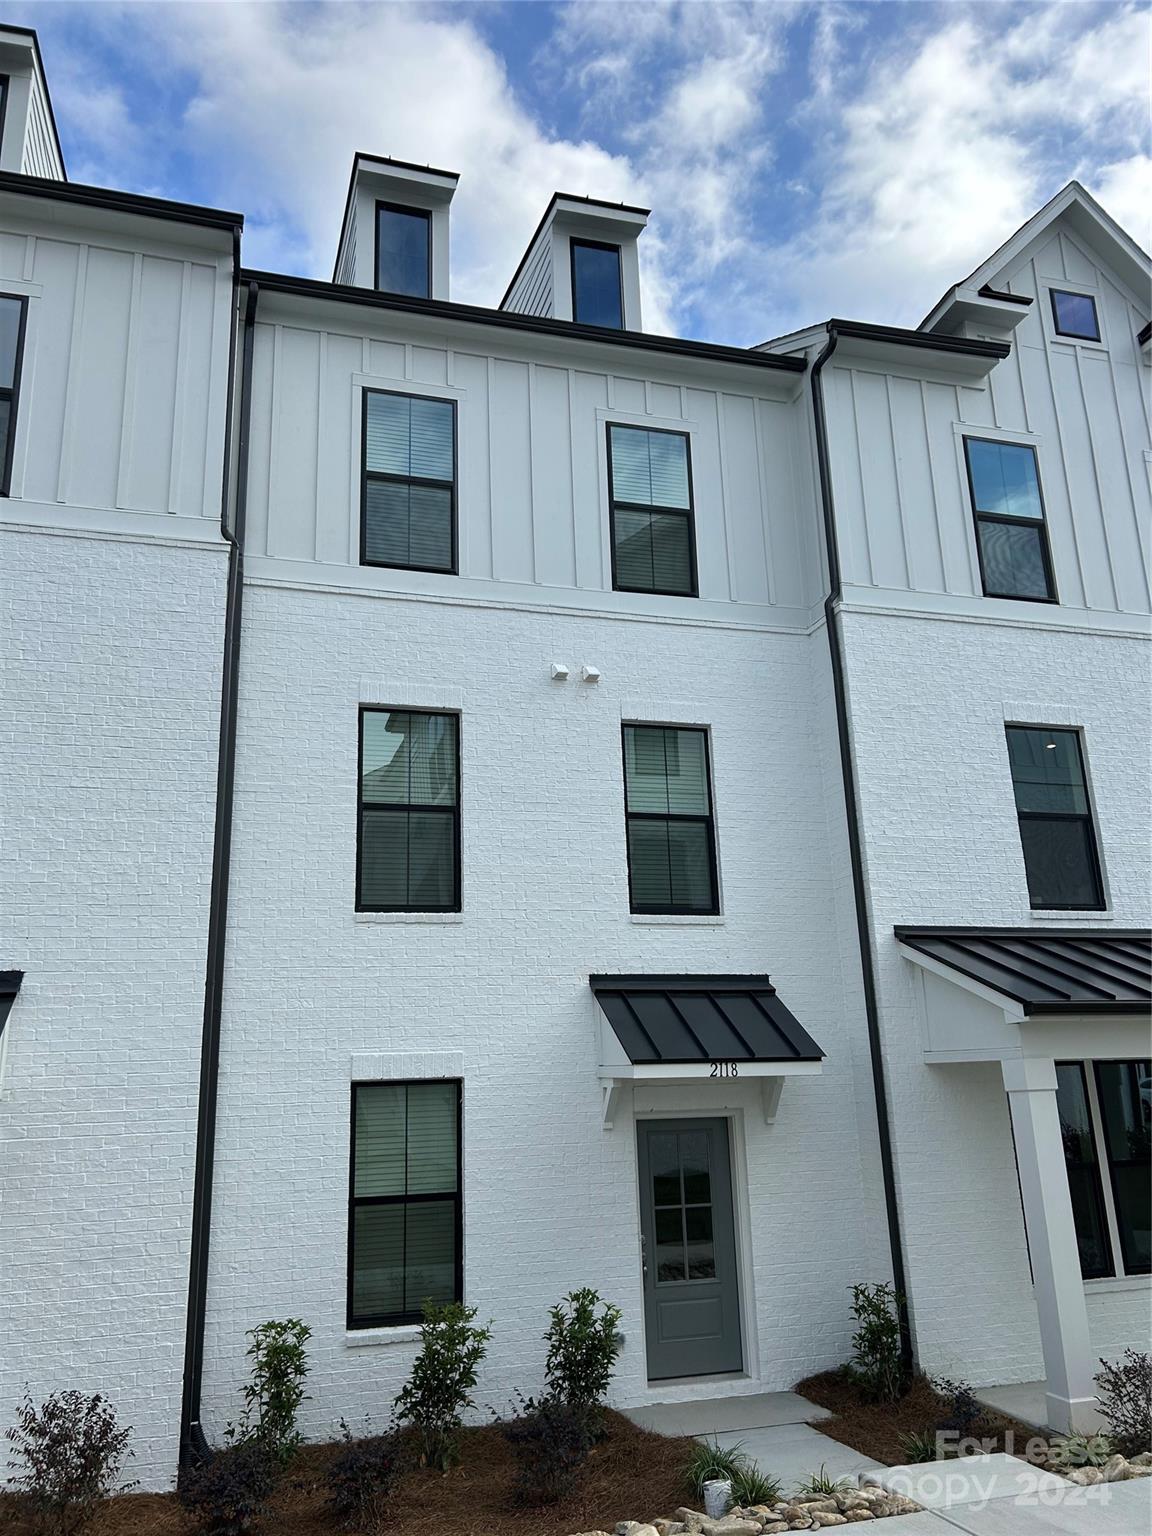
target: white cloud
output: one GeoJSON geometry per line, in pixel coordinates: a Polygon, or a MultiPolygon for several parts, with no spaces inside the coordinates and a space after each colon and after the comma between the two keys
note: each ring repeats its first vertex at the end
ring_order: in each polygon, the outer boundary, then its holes
{"type": "Polygon", "coordinates": [[[1084,182],[1105,208],[1133,237],[1147,251],[1152,250],[1152,158],[1144,152],[1101,167],[1094,173],[1085,173],[1084,182]]]}

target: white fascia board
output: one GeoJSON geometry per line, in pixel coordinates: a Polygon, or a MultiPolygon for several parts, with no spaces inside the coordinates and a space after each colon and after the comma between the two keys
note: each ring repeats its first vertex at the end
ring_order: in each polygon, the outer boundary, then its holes
{"type": "MultiPolygon", "coordinates": [[[[930,971],[959,987],[981,998],[1003,1012],[1006,1022],[1018,1024],[1023,1022],[1026,1017],[1023,1007],[1018,1001],[950,967],[938,960],[897,940],[897,948],[903,956],[925,970],[930,971]]],[[[967,1059],[992,1059],[985,1055],[967,1059]]],[[[953,1053],[944,1053],[951,1057],[953,1053]]]]}
{"type": "Polygon", "coordinates": [[[748,1061],[740,1060],[733,1063],[736,1069],[734,1076],[714,1077],[714,1063],[707,1061],[696,1063],[670,1063],[650,1064],[614,1063],[600,1067],[599,1076],[604,1080],[639,1083],[644,1082],[688,1082],[716,1080],[729,1081],[752,1078],[770,1078],[806,1075],[821,1075],[823,1068],[823,1061],[748,1061]]]}
{"type": "Polygon", "coordinates": [[[899,342],[841,333],[834,356],[834,362],[873,365],[880,371],[915,377],[962,382],[966,385],[985,380],[1002,359],[954,352],[934,352],[913,344],[903,345],[899,342]]]}
{"type": "Polygon", "coordinates": [[[962,326],[968,325],[996,332],[996,339],[1008,339],[1033,306],[1025,303],[1018,304],[990,297],[967,285],[953,288],[932,314],[922,329],[939,333],[956,334],[962,326]]]}
{"type": "Polygon", "coordinates": [[[627,208],[598,204],[590,204],[561,197],[556,201],[546,227],[561,224],[568,233],[587,233],[590,237],[616,241],[637,237],[646,226],[649,216],[627,208]]]}
{"type": "Polygon", "coordinates": [[[394,165],[384,165],[362,156],[357,156],[354,177],[356,184],[362,186],[384,201],[397,201],[415,206],[436,207],[450,203],[457,188],[457,180],[432,170],[421,170],[394,165]]]}

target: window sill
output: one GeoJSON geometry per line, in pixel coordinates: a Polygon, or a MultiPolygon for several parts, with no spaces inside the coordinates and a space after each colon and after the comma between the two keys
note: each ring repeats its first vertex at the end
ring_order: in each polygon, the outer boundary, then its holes
{"type": "Polygon", "coordinates": [[[417,1324],[410,1324],[384,1328],[347,1330],[344,1337],[345,1346],[350,1348],[394,1345],[418,1342],[421,1336],[421,1326],[417,1324]]]}
{"type": "Polygon", "coordinates": [[[1103,1294],[1114,1292],[1139,1292],[1152,1290],[1152,1276],[1146,1275],[1106,1277],[1083,1281],[1086,1295],[1103,1294]]]}
{"type": "Polygon", "coordinates": [[[459,912],[440,913],[436,912],[366,912],[354,912],[354,918],[357,923],[372,924],[428,924],[432,925],[459,924],[464,920],[463,913],[459,912]]]}
{"type": "Polygon", "coordinates": [[[722,926],[726,920],[723,914],[634,914],[630,915],[630,923],[638,925],[673,926],[722,926]]]}
{"type": "Polygon", "coordinates": [[[1030,916],[1033,921],[1044,923],[1063,924],[1099,922],[1106,923],[1115,921],[1115,913],[1107,910],[1095,909],[1065,910],[1061,909],[1030,909],[1030,916]]]}

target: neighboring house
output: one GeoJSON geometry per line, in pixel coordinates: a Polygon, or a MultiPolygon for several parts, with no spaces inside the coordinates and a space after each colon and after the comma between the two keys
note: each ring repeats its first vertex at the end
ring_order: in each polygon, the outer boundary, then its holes
{"type": "MultiPolygon", "coordinates": [[[[540,1384],[547,1306],[584,1283],[622,1306],[625,1341],[614,1391],[620,1403],[784,1388],[850,1352],[849,1284],[894,1278],[909,1294],[912,1343],[923,1366],[994,1386],[1046,1377],[1051,1422],[1084,1421],[1095,1355],[1148,1344],[1149,1279],[1148,260],[1074,183],[912,331],[838,321],[749,350],[643,334],[638,251],[647,211],[557,193],[495,310],[449,300],[452,173],[357,154],[331,283],[239,269],[237,217],[0,174],[0,310],[9,299],[11,476],[1,508],[17,671],[4,721],[14,746],[0,1017],[10,1003],[0,1081],[4,1416],[23,1385],[105,1390],[138,1431],[137,1476],[162,1487],[185,1448],[234,1417],[248,1329],[269,1317],[302,1316],[313,1329],[306,1431],[386,1414],[414,1356],[421,1299],[464,1299],[495,1325],[482,1395],[498,1405],[540,1384]]],[[[43,91],[34,38],[9,28],[0,41],[43,91]]]]}

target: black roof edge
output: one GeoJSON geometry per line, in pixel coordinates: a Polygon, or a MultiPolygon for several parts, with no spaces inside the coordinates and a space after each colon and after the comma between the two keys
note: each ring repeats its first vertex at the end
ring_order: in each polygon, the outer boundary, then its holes
{"type": "Polygon", "coordinates": [[[264,290],[306,298],[325,299],[396,312],[423,315],[444,320],[581,340],[607,345],[704,360],[771,369],[796,374],[805,372],[807,365],[803,358],[764,353],[727,345],[589,325],[452,302],[390,294],[319,280],[244,268],[242,279],[257,282],[264,290]]]}
{"type": "Polygon", "coordinates": [[[0,171],[0,189],[18,194],[48,198],[111,211],[150,217],[229,232],[244,227],[242,214],[120,191],[26,175],[8,171],[0,171]]]}
{"type": "Polygon", "coordinates": [[[922,937],[942,939],[950,937],[985,938],[1082,938],[1089,935],[1102,940],[1117,939],[1152,939],[1152,928],[1128,928],[1058,927],[1022,925],[993,927],[988,926],[924,925],[894,925],[893,934],[900,939],[922,937]]]}
{"type": "Polygon", "coordinates": [[[634,991],[679,989],[761,991],[776,992],[767,974],[694,974],[635,975],[595,974],[589,976],[589,984],[593,991],[628,989],[634,991]]]}
{"type": "Polygon", "coordinates": [[[1010,355],[1011,347],[1009,343],[959,337],[833,318],[826,323],[829,334],[836,333],[842,336],[913,347],[918,349],[987,358],[1004,359],[1010,355]]]}
{"type": "Polygon", "coordinates": [[[1142,346],[1146,342],[1152,337],[1152,321],[1149,321],[1139,332],[1137,338],[1138,344],[1142,346]]]}
{"type": "Polygon", "coordinates": [[[18,994],[25,973],[20,970],[6,970],[0,972],[0,996],[13,997],[18,994]]]}
{"type": "Polygon", "coordinates": [[[428,165],[424,165],[387,156],[383,156],[361,151],[353,151],[353,167],[357,160],[366,160],[378,164],[391,166],[401,169],[443,177],[455,181],[460,180],[460,173],[454,172],[428,165]]]}
{"type": "Polygon", "coordinates": [[[592,206],[649,216],[652,210],[621,203],[614,203],[584,195],[554,192],[530,238],[526,245],[511,279],[497,307],[502,308],[519,278],[527,260],[558,201],[562,198],[567,201],[581,202],[592,206]]]}
{"type": "Polygon", "coordinates": [[[64,181],[68,179],[65,158],[53,107],[47,73],[44,67],[37,29],[4,22],[0,24],[0,29],[30,37],[44,88],[44,94],[56,149],[59,157],[64,181]]]}
{"type": "Polygon", "coordinates": [[[995,289],[989,284],[984,284],[978,291],[979,296],[1019,305],[1023,307],[1030,307],[1034,301],[1031,296],[1019,295],[995,289]]]}

